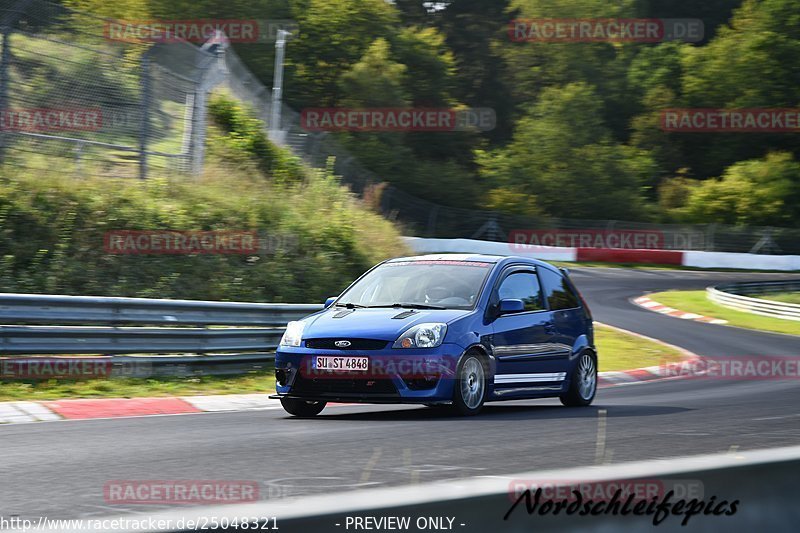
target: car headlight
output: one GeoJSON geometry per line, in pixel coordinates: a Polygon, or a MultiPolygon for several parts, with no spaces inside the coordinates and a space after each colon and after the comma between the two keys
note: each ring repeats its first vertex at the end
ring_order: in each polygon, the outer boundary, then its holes
{"type": "Polygon", "coordinates": [[[405,331],[394,343],[393,348],[431,348],[436,347],[442,344],[447,328],[446,324],[442,323],[423,323],[412,327],[405,331]]]}
{"type": "Polygon", "coordinates": [[[287,325],[286,329],[280,341],[280,346],[290,346],[297,347],[301,346],[302,334],[306,323],[302,321],[290,321],[287,325]]]}

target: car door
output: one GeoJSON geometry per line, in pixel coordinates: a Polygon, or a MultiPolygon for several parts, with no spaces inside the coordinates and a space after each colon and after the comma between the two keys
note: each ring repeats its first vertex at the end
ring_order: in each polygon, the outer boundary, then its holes
{"type": "Polygon", "coordinates": [[[527,388],[559,388],[566,375],[566,357],[562,347],[556,342],[555,328],[550,312],[546,307],[545,298],[534,266],[524,267],[511,267],[502,274],[493,292],[490,310],[494,317],[493,324],[492,349],[496,359],[495,392],[500,395],[527,388]],[[523,301],[524,310],[516,313],[498,315],[498,304],[501,299],[518,299],[523,301]]]}

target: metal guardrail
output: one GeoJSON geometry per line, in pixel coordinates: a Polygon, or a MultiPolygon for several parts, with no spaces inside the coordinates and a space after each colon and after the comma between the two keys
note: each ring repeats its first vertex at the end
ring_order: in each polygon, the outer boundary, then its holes
{"type": "Polygon", "coordinates": [[[287,322],[322,309],[322,305],[221,302],[182,300],[19,294],[0,294],[0,324],[8,324],[0,326],[0,355],[31,354],[99,354],[246,352],[262,352],[276,348],[287,322]],[[195,326],[263,326],[259,327],[199,327],[195,326]],[[146,326],[152,327],[127,327],[127,325],[146,326]]]}
{"type": "Polygon", "coordinates": [[[322,304],[288,304],[225,302],[190,300],[79,296],[0,293],[0,323],[27,324],[49,324],[120,325],[124,324],[149,325],[199,325],[258,326],[285,326],[286,323],[322,309],[322,304]]]}
{"type": "Polygon", "coordinates": [[[276,348],[284,328],[235,328],[213,329],[191,328],[119,328],[40,326],[0,326],[0,354],[84,354],[187,353],[261,351],[276,348]]]}
{"type": "Polygon", "coordinates": [[[783,280],[779,281],[747,282],[725,284],[707,288],[707,296],[709,300],[724,306],[734,309],[761,315],[791,320],[800,320],[800,305],[753,297],[753,295],[775,294],[773,293],[800,291],[800,280],[783,280]]]}

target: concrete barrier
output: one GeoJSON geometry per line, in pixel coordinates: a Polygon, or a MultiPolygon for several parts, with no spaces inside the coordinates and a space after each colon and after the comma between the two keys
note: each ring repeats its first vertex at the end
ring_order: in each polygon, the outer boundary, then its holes
{"type": "Polygon", "coordinates": [[[417,253],[444,253],[448,252],[463,253],[469,253],[506,256],[511,255],[534,258],[549,261],[577,261],[577,248],[568,248],[519,244],[504,242],[475,240],[471,239],[444,239],[409,237],[404,237],[405,242],[417,253]]]}
{"type": "Polygon", "coordinates": [[[800,271],[800,256],[782,255],[766,255],[742,253],[683,251],[644,249],[581,248],[540,246],[502,242],[467,239],[439,239],[411,237],[405,237],[406,243],[417,253],[437,253],[448,252],[530,257],[547,261],[587,261],[621,263],[665,264],[704,268],[744,269],[753,270],[800,271]]]}

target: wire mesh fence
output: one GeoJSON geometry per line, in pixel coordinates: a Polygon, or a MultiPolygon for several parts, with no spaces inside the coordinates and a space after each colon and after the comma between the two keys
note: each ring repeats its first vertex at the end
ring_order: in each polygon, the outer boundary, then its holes
{"type": "Polygon", "coordinates": [[[0,152],[4,165],[44,174],[97,175],[107,177],[146,177],[150,171],[180,171],[188,169],[198,150],[198,93],[202,92],[209,72],[215,64],[216,56],[189,43],[176,41],[160,43],[114,39],[107,30],[110,21],[43,0],[0,0],[0,130],[0,152]]]}

